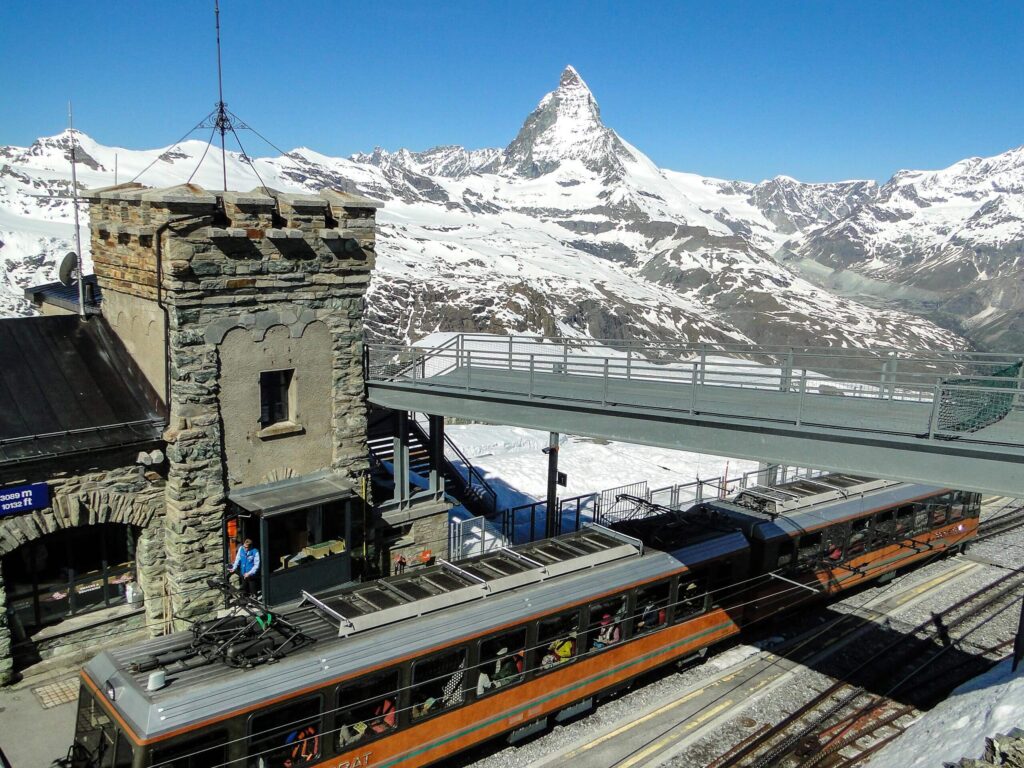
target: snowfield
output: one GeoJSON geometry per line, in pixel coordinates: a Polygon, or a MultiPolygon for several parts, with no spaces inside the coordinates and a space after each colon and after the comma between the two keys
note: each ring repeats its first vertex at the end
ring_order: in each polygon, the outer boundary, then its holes
{"type": "Polygon", "coordinates": [[[986,737],[1007,733],[1016,728],[1024,728],[1024,667],[1019,667],[1016,673],[1011,672],[1011,659],[1006,659],[986,673],[957,688],[947,699],[925,714],[899,738],[884,748],[867,764],[867,768],[933,768],[958,761],[962,757],[979,758],[984,750],[986,737]]]}

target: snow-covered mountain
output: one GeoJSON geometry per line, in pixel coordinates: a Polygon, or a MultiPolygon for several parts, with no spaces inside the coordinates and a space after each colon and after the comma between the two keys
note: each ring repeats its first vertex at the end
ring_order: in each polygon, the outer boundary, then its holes
{"type": "MultiPolygon", "coordinates": [[[[836,227],[882,197],[873,181],[806,185],[784,176],[755,185],[663,170],[602,122],[596,99],[572,67],[563,71],[558,88],[544,97],[506,149],[467,150],[453,145],[420,152],[377,150],[343,159],[329,157],[306,148],[254,162],[264,183],[280,190],[310,191],[329,185],[387,201],[378,218],[378,267],[370,290],[368,328],[375,339],[413,340],[434,331],[472,330],[634,338],[862,346],[947,347],[963,345],[962,338],[924,319],[891,309],[873,308],[819,286],[778,262],[775,253],[792,254],[816,233],[836,227]]],[[[0,311],[7,314],[29,311],[20,297],[24,285],[54,279],[56,263],[70,245],[68,134],[38,140],[31,148],[0,147],[0,311]]],[[[88,188],[112,184],[115,154],[122,182],[152,165],[138,180],[154,186],[182,183],[194,172],[206,145],[193,140],[172,148],[142,151],[105,147],[80,133],[79,182],[88,188]]],[[[251,189],[257,180],[240,155],[228,154],[229,187],[251,189]]],[[[193,180],[212,189],[220,188],[220,153],[209,153],[193,180]]],[[[808,256],[797,264],[818,263],[808,256]]]]}
{"type": "Polygon", "coordinates": [[[1024,146],[993,157],[965,159],[941,171],[901,171],[858,207],[824,227],[806,230],[787,244],[784,253],[809,275],[817,275],[820,282],[848,295],[901,301],[906,308],[962,325],[963,332],[984,347],[1020,350],[1024,345],[1024,146]]]}

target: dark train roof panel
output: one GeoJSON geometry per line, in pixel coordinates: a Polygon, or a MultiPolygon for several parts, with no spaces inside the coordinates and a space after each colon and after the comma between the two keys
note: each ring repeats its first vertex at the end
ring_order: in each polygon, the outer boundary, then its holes
{"type": "Polygon", "coordinates": [[[83,320],[74,315],[0,319],[0,419],[0,464],[11,463],[122,446],[159,443],[166,420],[159,399],[102,316],[83,320]]]}

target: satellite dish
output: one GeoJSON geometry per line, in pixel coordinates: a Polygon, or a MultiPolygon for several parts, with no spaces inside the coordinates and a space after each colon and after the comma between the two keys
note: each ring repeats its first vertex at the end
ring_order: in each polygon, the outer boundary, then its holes
{"type": "Polygon", "coordinates": [[[58,275],[60,282],[64,285],[69,287],[73,285],[79,276],[78,267],[78,255],[74,252],[68,252],[62,261],[59,268],[58,275]]]}

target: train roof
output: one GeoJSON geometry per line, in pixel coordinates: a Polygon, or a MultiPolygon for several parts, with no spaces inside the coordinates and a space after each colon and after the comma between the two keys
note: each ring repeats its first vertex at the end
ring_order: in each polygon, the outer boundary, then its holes
{"type": "MultiPolygon", "coordinates": [[[[705,502],[702,507],[733,521],[753,538],[763,540],[788,537],[826,527],[876,510],[894,507],[915,499],[940,493],[948,489],[940,486],[861,478],[862,482],[848,484],[844,487],[833,481],[836,475],[827,475],[819,478],[805,479],[779,486],[744,489],[728,499],[705,502]],[[768,499],[775,499],[768,493],[788,490],[803,490],[801,495],[780,493],[783,504],[756,503],[768,499]]],[[[849,475],[838,475],[844,481],[856,478],[849,475]]]]}
{"type": "MultiPolygon", "coordinates": [[[[277,662],[242,671],[217,662],[167,674],[168,685],[158,691],[146,691],[147,672],[132,672],[132,666],[179,646],[188,633],[177,633],[98,655],[84,666],[87,674],[101,689],[112,685],[116,709],[141,739],[153,738],[275,698],[316,688],[365,669],[388,665],[406,657],[420,655],[464,637],[478,636],[575,602],[582,602],[633,583],[654,580],[700,563],[745,552],[750,545],[741,533],[724,533],[672,551],[644,550],[642,544],[596,525],[550,540],[459,562],[456,567],[468,574],[446,594],[463,593],[456,605],[444,605],[436,594],[401,604],[429,608],[418,615],[394,616],[393,623],[379,624],[344,634],[344,628],[318,606],[306,606],[282,614],[317,641],[277,662]],[[467,575],[497,568],[498,560],[523,563],[522,557],[542,564],[545,552],[566,554],[544,566],[551,576],[493,592],[476,589],[476,599],[464,600],[464,589],[476,583],[467,575]]],[[[351,609],[356,600],[390,593],[390,586],[406,581],[402,592],[407,592],[409,574],[353,587],[318,599],[332,610],[347,604],[351,622],[359,619],[351,609]]],[[[374,616],[393,609],[394,605],[367,611],[363,616],[374,616]]],[[[494,574],[492,584],[508,577],[494,574]]],[[[531,569],[519,571],[520,580],[531,569]]],[[[445,577],[459,574],[448,570],[445,577]]],[[[428,577],[427,568],[418,573],[428,577]]]]}

